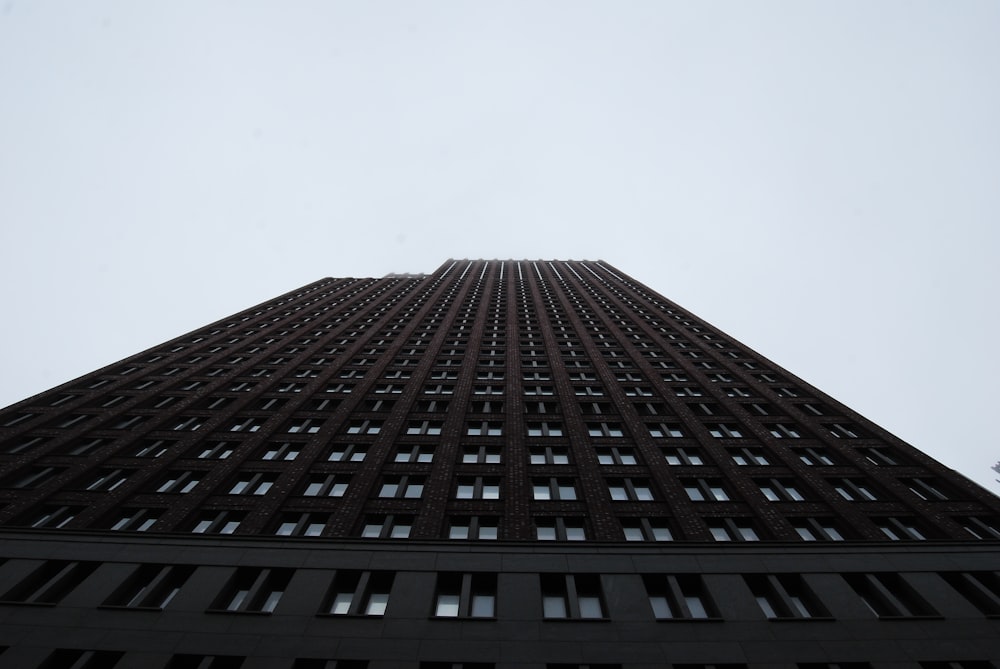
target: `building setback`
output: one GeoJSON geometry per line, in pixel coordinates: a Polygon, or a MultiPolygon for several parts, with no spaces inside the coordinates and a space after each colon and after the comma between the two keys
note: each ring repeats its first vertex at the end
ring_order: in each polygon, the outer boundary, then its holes
{"type": "Polygon", "coordinates": [[[709,669],[983,669],[1000,666],[1000,500],[604,261],[449,261],[432,274],[322,279],[0,411],[0,668],[231,669],[709,669]]]}

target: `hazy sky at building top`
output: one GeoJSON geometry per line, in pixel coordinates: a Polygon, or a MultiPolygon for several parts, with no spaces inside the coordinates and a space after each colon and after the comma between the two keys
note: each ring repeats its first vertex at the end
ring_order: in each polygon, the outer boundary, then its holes
{"type": "Polygon", "coordinates": [[[320,277],[432,271],[448,257],[604,258],[932,455],[997,492],[989,466],[1000,458],[996,435],[998,242],[1000,235],[1000,4],[991,1],[681,2],[100,2],[5,1],[0,7],[0,268],[4,326],[0,346],[0,406],[13,402],[320,277]]]}

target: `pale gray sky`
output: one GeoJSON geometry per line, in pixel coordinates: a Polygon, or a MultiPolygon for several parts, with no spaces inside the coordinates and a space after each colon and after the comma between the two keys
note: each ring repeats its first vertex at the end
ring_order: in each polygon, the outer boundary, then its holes
{"type": "Polygon", "coordinates": [[[0,0],[0,294],[3,300],[1,407],[323,276],[379,276],[392,271],[431,271],[448,257],[604,258],[918,447],[997,492],[989,466],[1000,458],[996,437],[998,364],[996,290],[1000,283],[1000,3],[993,1],[733,1],[331,2],[0,0]]]}

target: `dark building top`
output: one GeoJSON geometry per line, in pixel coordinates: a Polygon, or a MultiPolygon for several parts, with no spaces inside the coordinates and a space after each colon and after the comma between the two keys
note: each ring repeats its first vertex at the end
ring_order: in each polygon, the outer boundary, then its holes
{"type": "Polygon", "coordinates": [[[310,536],[350,539],[634,541],[873,541],[1000,539],[1000,500],[604,261],[449,261],[432,274],[322,279],[0,411],[0,525],[25,528],[310,536]]]}

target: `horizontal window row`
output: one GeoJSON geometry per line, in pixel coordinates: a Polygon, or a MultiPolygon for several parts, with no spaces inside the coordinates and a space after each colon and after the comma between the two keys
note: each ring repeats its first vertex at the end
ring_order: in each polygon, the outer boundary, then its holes
{"type": "MultiPolygon", "coordinates": [[[[724,608],[741,595],[756,602],[762,617],[774,620],[832,618],[831,613],[805,575],[765,573],[736,575],[742,582],[742,591],[730,575],[716,575],[710,580],[699,574],[641,574],[650,617],[659,620],[709,620],[726,618],[724,608]]],[[[865,610],[879,619],[896,619],[938,617],[940,613],[913,583],[926,583],[925,575],[916,581],[896,572],[854,572],[840,574],[845,592],[854,593],[858,603],[853,614],[863,618],[865,610]]],[[[426,603],[425,613],[432,618],[497,618],[505,574],[444,572],[437,574],[433,600],[426,603]]],[[[335,570],[315,613],[320,615],[380,617],[389,614],[397,574],[391,571],[335,570]]],[[[604,575],[544,573],[535,576],[540,614],[543,619],[604,619],[609,617],[604,575]]],[[[207,611],[267,614],[276,612],[297,571],[289,568],[238,567],[208,605],[207,611]]],[[[190,565],[137,564],[100,605],[128,609],[165,609],[182,594],[198,568],[190,565]]],[[[42,563],[0,596],[0,603],[57,604],[98,570],[99,563],[51,560],[42,563]]],[[[937,578],[983,616],[1000,616],[1000,573],[993,571],[937,573],[937,578]]]]}

